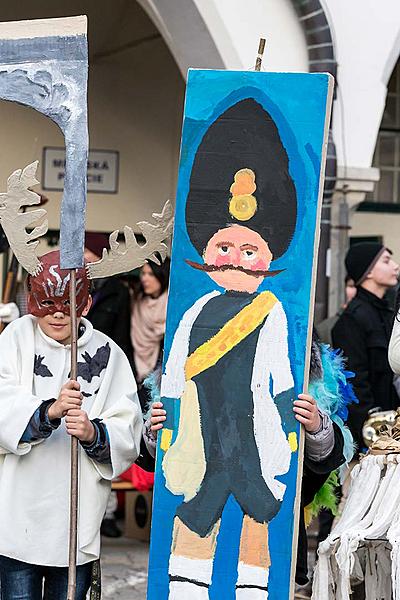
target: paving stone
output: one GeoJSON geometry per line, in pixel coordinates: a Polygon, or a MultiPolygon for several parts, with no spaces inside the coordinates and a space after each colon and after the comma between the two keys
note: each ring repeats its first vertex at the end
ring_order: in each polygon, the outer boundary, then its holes
{"type": "Polygon", "coordinates": [[[102,600],[146,600],[148,559],[149,547],[148,543],[143,542],[123,537],[115,539],[107,538],[102,537],[102,544],[101,562],[102,572],[102,600]]]}

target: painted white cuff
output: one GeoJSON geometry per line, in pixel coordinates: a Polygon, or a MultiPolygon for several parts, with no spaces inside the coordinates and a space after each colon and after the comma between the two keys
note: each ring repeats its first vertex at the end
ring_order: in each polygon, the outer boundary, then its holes
{"type": "Polygon", "coordinates": [[[170,584],[168,600],[209,600],[208,587],[199,586],[188,582],[178,582],[172,581],[170,584]]]}
{"type": "Polygon", "coordinates": [[[249,585],[262,587],[266,588],[268,584],[269,573],[269,569],[264,569],[264,568],[246,564],[240,561],[238,565],[238,574],[237,585],[249,585]]]}
{"type": "Polygon", "coordinates": [[[213,562],[212,560],[198,559],[192,559],[185,557],[171,554],[169,564],[169,576],[178,576],[196,582],[198,582],[210,585],[212,576],[213,562]]]}

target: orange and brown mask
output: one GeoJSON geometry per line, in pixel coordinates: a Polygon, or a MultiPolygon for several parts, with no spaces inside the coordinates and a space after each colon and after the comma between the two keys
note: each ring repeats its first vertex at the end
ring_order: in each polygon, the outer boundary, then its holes
{"type": "MultiPolygon", "coordinates": [[[[59,251],[53,251],[46,254],[40,258],[42,269],[36,276],[29,275],[27,283],[28,289],[28,312],[37,317],[41,317],[58,312],[70,315],[70,302],[69,298],[70,286],[70,274],[69,270],[60,268],[60,255],[59,251]]],[[[85,268],[79,268],[76,274],[76,308],[78,317],[82,316],[83,311],[88,301],[90,290],[90,283],[85,268]]]]}

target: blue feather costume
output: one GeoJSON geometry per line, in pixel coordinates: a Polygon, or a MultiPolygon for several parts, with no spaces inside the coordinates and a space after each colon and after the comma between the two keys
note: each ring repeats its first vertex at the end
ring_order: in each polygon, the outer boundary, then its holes
{"type": "MultiPolygon", "coordinates": [[[[309,387],[309,392],[315,399],[319,408],[328,414],[332,420],[340,427],[344,440],[344,456],[347,463],[351,460],[354,454],[354,445],[352,436],[348,428],[344,423],[347,419],[348,413],[348,406],[353,402],[358,403],[351,384],[348,380],[355,376],[351,371],[346,370],[343,357],[339,351],[334,350],[327,345],[323,344],[317,344],[319,349],[320,367],[319,377],[313,377],[313,366],[311,363],[311,379],[309,387]]],[[[314,351],[316,342],[313,343],[314,351]]]]}

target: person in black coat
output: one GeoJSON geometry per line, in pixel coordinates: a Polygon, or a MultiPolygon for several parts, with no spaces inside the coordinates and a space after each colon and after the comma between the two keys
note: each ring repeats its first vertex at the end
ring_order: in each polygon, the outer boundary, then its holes
{"type": "MultiPolygon", "coordinates": [[[[109,337],[123,350],[132,365],[132,348],[130,336],[130,296],[128,287],[117,277],[110,277],[101,279],[95,280],[93,286],[92,294],[93,303],[87,317],[94,327],[109,337]]],[[[103,248],[108,248],[108,239],[107,234],[88,232],[85,237],[85,258],[86,262],[94,262],[100,259],[103,248]]]]}
{"type": "MultiPolygon", "coordinates": [[[[133,361],[133,355],[130,334],[130,296],[128,287],[117,277],[110,277],[95,280],[91,294],[93,300],[91,308],[86,318],[92,323],[93,327],[109,337],[124,351],[132,367],[133,361]]],[[[102,233],[88,232],[85,235],[85,262],[94,262],[101,259],[103,248],[108,248],[108,236],[102,233]]],[[[107,537],[119,537],[123,534],[117,525],[115,514],[118,504],[116,492],[111,492],[105,516],[101,526],[101,534],[107,537]]]]}
{"type": "Polygon", "coordinates": [[[361,243],[351,247],[347,254],[345,262],[348,273],[356,281],[357,293],[338,320],[332,331],[333,346],[342,350],[347,358],[347,367],[355,373],[353,384],[359,403],[350,406],[348,424],[359,451],[365,446],[362,436],[362,428],[370,410],[378,407],[382,410],[393,410],[399,406],[400,401],[393,384],[393,374],[388,361],[388,348],[394,316],[393,310],[385,298],[386,291],[396,286],[400,266],[393,260],[391,251],[379,243],[361,243]]]}

